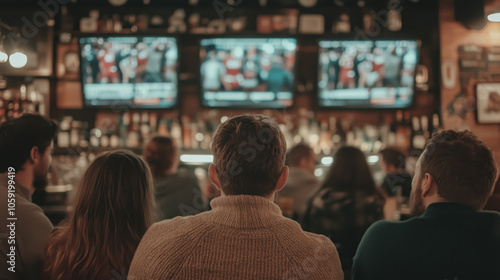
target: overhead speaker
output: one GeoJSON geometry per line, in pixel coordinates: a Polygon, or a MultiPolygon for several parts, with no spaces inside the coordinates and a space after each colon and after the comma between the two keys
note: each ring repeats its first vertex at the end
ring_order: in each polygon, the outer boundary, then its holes
{"type": "Polygon", "coordinates": [[[485,26],[487,22],[484,11],[484,0],[455,0],[454,3],[455,20],[463,23],[466,28],[480,30],[485,26]]]}

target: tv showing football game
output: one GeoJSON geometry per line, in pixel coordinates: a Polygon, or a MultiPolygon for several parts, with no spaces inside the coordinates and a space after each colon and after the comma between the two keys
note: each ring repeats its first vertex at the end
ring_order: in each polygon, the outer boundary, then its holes
{"type": "Polygon", "coordinates": [[[286,108],[293,105],[294,78],[297,43],[295,39],[287,38],[215,38],[201,40],[200,45],[200,83],[202,104],[206,107],[231,108],[286,108]]]}
{"type": "Polygon", "coordinates": [[[115,37],[85,37],[79,39],[80,49],[80,65],[84,104],[88,106],[109,106],[124,105],[136,108],[170,108],[175,106],[177,102],[178,86],[177,72],[178,52],[176,39],[171,37],[139,37],[133,36],[127,37],[117,36],[115,37]]]}
{"type": "Polygon", "coordinates": [[[323,107],[351,109],[397,109],[410,107],[413,103],[414,95],[415,72],[418,62],[418,56],[419,42],[415,40],[390,40],[368,41],[349,41],[321,40],[319,44],[318,82],[317,86],[318,92],[318,104],[323,107]]]}

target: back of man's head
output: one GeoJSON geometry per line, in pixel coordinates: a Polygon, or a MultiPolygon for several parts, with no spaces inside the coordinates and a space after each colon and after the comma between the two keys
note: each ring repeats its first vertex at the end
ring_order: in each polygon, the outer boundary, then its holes
{"type": "Polygon", "coordinates": [[[172,139],[168,137],[160,136],[154,136],[148,143],[145,147],[143,155],[144,159],[149,165],[152,173],[154,177],[157,177],[165,175],[169,172],[176,168],[178,153],[177,148],[172,139]]]}
{"type": "Polygon", "coordinates": [[[267,196],[273,192],[279,179],[285,165],[286,143],[283,135],[277,124],[272,118],[261,115],[244,115],[231,118],[219,126],[214,136],[212,147],[214,158],[213,162],[224,194],[229,195],[239,195],[244,194],[248,195],[267,196]]]}
{"type": "Polygon", "coordinates": [[[20,117],[6,121],[0,127],[0,173],[6,173],[9,167],[13,167],[16,171],[21,169],[28,159],[30,159],[30,154],[33,147],[37,147],[40,154],[44,153],[54,139],[57,131],[57,126],[55,122],[37,114],[25,114],[20,117]]]}
{"type": "Polygon", "coordinates": [[[449,201],[471,205],[476,208],[480,209],[484,206],[492,191],[497,175],[497,166],[492,151],[470,131],[459,132],[448,130],[433,135],[429,141],[422,156],[421,163],[421,174],[429,173],[435,180],[438,190],[439,195],[449,201]]]}
{"type": "Polygon", "coordinates": [[[288,152],[287,159],[287,165],[291,167],[298,167],[301,165],[301,161],[304,159],[309,159],[313,156],[314,152],[313,152],[312,148],[304,144],[299,144],[295,146],[288,152]]]}
{"type": "Polygon", "coordinates": [[[388,168],[391,168],[396,170],[399,172],[404,172],[406,165],[406,158],[404,154],[399,150],[397,148],[389,147],[379,151],[382,156],[382,160],[388,168]]]}

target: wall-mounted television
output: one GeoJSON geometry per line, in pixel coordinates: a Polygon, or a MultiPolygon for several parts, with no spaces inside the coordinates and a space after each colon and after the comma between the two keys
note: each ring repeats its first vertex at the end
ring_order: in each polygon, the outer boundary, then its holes
{"type": "Polygon", "coordinates": [[[319,53],[317,95],[319,106],[323,107],[341,109],[394,109],[407,108],[413,105],[415,89],[415,73],[418,62],[419,40],[386,40],[366,41],[320,40],[319,45],[319,53]]]}
{"type": "Polygon", "coordinates": [[[206,107],[227,108],[286,108],[293,105],[293,93],[295,77],[295,65],[297,46],[296,39],[288,38],[212,38],[200,40],[200,84],[202,105],[206,107]]]}
{"type": "Polygon", "coordinates": [[[177,68],[178,60],[178,51],[176,39],[172,37],[150,36],[110,36],[106,37],[101,36],[97,37],[85,37],[79,38],[80,52],[80,67],[84,105],[104,107],[117,106],[127,106],[135,108],[170,108],[175,106],[177,102],[178,88],[177,68]]]}

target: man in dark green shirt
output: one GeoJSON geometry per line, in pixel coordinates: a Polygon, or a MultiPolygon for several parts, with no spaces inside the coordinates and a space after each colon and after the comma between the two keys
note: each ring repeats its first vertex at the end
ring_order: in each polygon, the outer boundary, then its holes
{"type": "Polygon", "coordinates": [[[354,259],[352,279],[381,279],[385,280],[396,279],[420,279],[459,280],[500,279],[500,213],[481,211],[491,193],[497,174],[497,166],[490,149],[470,132],[443,131],[431,138],[423,154],[417,162],[410,201],[414,218],[401,222],[380,221],[371,226],[362,239],[354,259]]]}

